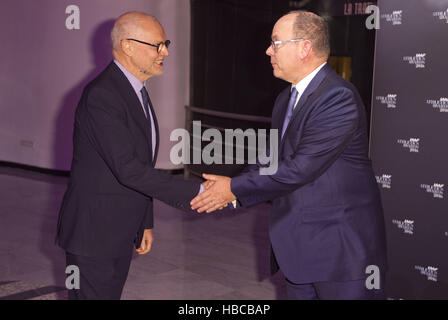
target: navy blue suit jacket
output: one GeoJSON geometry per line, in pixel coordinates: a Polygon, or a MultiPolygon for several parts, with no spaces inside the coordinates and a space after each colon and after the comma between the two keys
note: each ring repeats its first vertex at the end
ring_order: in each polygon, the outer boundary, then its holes
{"type": "MultiPolygon", "coordinates": [[[[153,197],[163,201],[170,205],[185,211],[191,211],[189,201],[199,193],[200,183],[181,179],[159,171],[154,168],[157,156],[158,138],[154,158],[153,156],[149,126],[139,99],[126,77],[113,61],[99,76],[86,86],[76,110],[73,143],[74,147],[70,181],[60,209],[56,242],[68,252],[82,256],[117,257],[131,254],[134,243],[139,247],[144,229],[153,229],[153,197]]],[[[157,119],[151,109],[157,132],[157,119]]]]}
{"type": "MultiPolygon", "coordinates": [[[[277,172],[272,175],[260,175],[256,165],[231,180],[231,189],[244,207],[273,198],[270,222],[270,238],[275,262],[290,281],[297,283],[309,283],[323,281],[345,281],[365,278],[367,265],[376,265],[384,272],[386,268],[386,250],[384,221],[379,191],[368,155],[368,145],[365,109],[361,99],[354,86],[337,75],[328,64],[321,69],[310,83],[298,102],[284,136],[279,143],[279,164],[277,172]]],[[[289,85],[277,98],[272,115],[272,127],[281,134],[290,90],[289,85]]]]}

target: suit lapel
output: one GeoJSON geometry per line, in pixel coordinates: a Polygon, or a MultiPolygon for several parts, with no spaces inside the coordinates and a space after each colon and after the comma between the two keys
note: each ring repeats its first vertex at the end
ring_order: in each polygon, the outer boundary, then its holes
{"type": "MultiPolygon", "coordinates": [[[[315,75],[315,76],[306,88],[299,100],[295,108],[292,116],[287,128],[285,129],[284,137],[287,135],[290,128],[293,123],[300,120],[303,116],[306,110],[306,106],[309,99],[320,85],[327,75],[331,68],[328,63],[315,75]]],[[[280,146],[279,150],[281,151],[283,147],[285,139],[281,139],[280,146]]]]}
{"type": "MultiPolygon", "coordinates": [[[[140,101],[137,96],[132,86],[126,77],[115,63],[112,61],[108,68],[110,67],[118,86],[118,90],[121,94],[129,108],[129,110],[134,120],[143,132],[147,140],[148,145],[149,149],[149,157],[154,161],[155,157],[153,157],[151,144],[150,137],[150,133],[148,123],[140,101]]],[[[154,116],[154,123],[156,123],[156,120],[154,116]]]]}

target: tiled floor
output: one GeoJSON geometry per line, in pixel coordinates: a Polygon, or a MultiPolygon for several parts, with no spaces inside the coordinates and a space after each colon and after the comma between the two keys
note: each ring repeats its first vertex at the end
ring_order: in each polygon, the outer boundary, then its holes
{"type": "MultiPolygon", "coordinates": [[[[144,256],[134,256],[122,299],[285,299],[284,280],[280,273],[272,277],[269,274],[269,251],[268,228],[269,205],[265,204],[231,213],[201,214],[186,214],[157,201],[155,201],[155,242],[150,253],[144,256]]],[[[67,178],[48,175],[12,168],[0,167],[0,299],[66,299],[65,282],[65,256],[63,250],[53,244],[59,205],[66,187],[67,178]]]]}

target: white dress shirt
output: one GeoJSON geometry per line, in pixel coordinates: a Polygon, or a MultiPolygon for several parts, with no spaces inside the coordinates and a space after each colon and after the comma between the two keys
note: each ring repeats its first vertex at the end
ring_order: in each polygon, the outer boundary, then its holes
{"type": "Polygon", "coordinates": [[[295,87],[298,92],[298,95],[294,106],[294,110],[299,100],[303,93],[306,89],[309,84],[320,70],[324,67],[327,62],[325,62],[322,64],[304,78],[295,85],[291,85],[291,92],[294,87],[295,87]]]}

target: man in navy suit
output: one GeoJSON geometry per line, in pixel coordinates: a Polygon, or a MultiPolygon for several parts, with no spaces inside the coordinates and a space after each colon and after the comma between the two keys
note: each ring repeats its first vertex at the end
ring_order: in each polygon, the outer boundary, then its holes
{"type": "Polygon", "coordinates": [[[384,220],[379,191],[368,155],[368,143],[365,108],[355,87],[337,75],[327,63],[330,51],[328,27],[322,18],[310,12],[294,11],[277,20],[272,33],[272,42],[266,52],[271,60],[274,76],[291,83],[276,99],[272,115],[272,127],[279,132],[279,168],[273,175],[260,175],[258,165],[251,165],[241,174],[233,178],[210,175],[203,175],[209,180],[207,190],[191,202],[193,210],[212,212],[237,199],[243,207],[267,200],[273,200],[270,222],[270,237],[272,248],[271,263],[273,272],[280,269],[287,279],[287,294],[289,299],[380,299],[384,297],[384,273],[386,269],[386,253],[384,220]]]}
{"type": "Polygon", "coordinates": [[[163,74],[163,60],[169,55],[168,46],[170,42],[166,38],[163,28],[155,18],[139,12],[130,12],[118,17],[111,33],[114,59],[100,75],[86,86],[76,111],[74,135],[74,148],[70,181],[60,209],[56,242],[66,251],[67,265],[78,266],[80,274],[80,289],[69,290],[69,299],[119,299],[128,273],[134,246],[139,254],[149,253],[153,241],[153,197],[182,210],[190,211],[189,201],[200,191],[200,183],[176,178],[155,169],[159,140],[157,120],[148,94],[144,85],[144,80],[163,74]]]}

